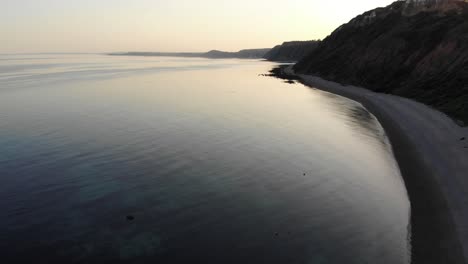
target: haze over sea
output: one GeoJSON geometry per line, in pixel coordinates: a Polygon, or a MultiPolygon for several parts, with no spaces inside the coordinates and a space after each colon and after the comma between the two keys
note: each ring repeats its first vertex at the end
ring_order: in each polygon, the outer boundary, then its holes
{"type": "Polygon", "coordinates": [[[409,215],[410,209],[405,187],[386,135],[376,118],[356,102],[328,93],[264,76],[276,63],[252,60],[213,60],[197,58],[145,57],[118,57],[88,54],[32,54],[26,55],[0,55],[0,246],[4,263],[27,261],[31,263],[149,263],[365,263],[410,263],[409,215]]]}

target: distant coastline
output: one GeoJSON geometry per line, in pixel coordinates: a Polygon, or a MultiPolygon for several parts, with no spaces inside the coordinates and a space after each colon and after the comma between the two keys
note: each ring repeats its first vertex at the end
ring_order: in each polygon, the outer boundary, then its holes
{"type": "Polygon", "coordinates": [[[148,57],[152,56],[173,57],[186,57],[191,58],[195,57],[217,59],[225,59],[229,58],[246,59],[261,59],[272,49],[268,48],[262,49],[247,49],[241,50],[237,52],[229,52],[216,50],[212,50],[208,52],[202,52],[198,53],[194,52],[131,52],[113,53],[109,53],[106,55],[117,56],[144,56],[148,57]]]}
{"type": "Polygon", "coordinates": [[[283,62],[296,62],[301,60],[318,47],[321,42],[320,40],[310,40],[308,41],[291,41],[285,42],[272,48],[254,49],[244,49],[236,52],[232,52],[213,50],[206,52],[125,52],[109,53],[106,55],[119,56],[138,56],[149,57],[153,56],[170,57],[202,58],[217,59],[228,59],[232,58],[237,59],[262,59],[270,61],[283,62]]]}

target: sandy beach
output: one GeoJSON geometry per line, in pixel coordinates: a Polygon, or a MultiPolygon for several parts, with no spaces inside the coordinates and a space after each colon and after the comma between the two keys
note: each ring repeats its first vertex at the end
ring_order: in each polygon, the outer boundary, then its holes
{"type": "MultiPolygon", "coordinates": [[[[397,160],[408,191],[412,209],[411,216],[411,239],[413,263],[467,263],[468,247],[468,128],[460,127],[451,119],[444,114],[425,105],[408,99],[392,95],[375,93],[363,88],[352,86],[345,86],[313,76],[296,74],[308,86],[343,96],[359,102],[377,117],[388,134],[397,160]]],[[[283,71],[289,75],[295,75],[291,66],[283,71]]]]}

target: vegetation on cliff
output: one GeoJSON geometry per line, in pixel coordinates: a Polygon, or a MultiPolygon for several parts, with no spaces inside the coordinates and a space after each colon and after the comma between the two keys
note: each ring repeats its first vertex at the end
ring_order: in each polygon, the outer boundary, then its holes
{"type": "Polygon", "coordinates": [[[327,79],[347,84],[358,85],[379,92],[389,93],[414,99],[432,106],[446,113],[456,119],[468,123],[468,4],[464,1],[449,0],[433,1],[398,1],[384,8],[379,8],[365,13],[338,28],[307,56],[296,64],[294,68],[297,72],[317,75],[327,79]]]}

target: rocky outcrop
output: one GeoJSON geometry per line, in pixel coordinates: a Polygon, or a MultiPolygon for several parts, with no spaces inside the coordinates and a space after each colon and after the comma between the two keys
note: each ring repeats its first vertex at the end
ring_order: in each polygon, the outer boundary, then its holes
{"type": "Polygon", "coordinates": [[[271,61],[291,61],[296,62],[303,58],[315,49],[321,41],[315,40],[311,41],[297,41],[285,42],[282,44],[276,46],[263,56],[264,58],[271,61]]]}
{"type": "Polygon", "coordinates": [[[432,106],[446,113],[457,120],[468,122],[468,7],[467,1],[447,0],[409,0],[398,1],[384,8],[380,8],[364,13],[337,29],[306,57],[297,63],[294,68],[297,72],[317,75],[337,82],[361,86],[379,92],[390,93],[414,99],[432,106]]]}
{"type": "Polygon", "coordinates": [[[459,11],[463,10],[463,4],[468,1],[468,0],[404,0],[405,4],[403,14],[408,15],[413,15],[420,12],[442,11],[446,12],[452,10],[459,11]]]}

